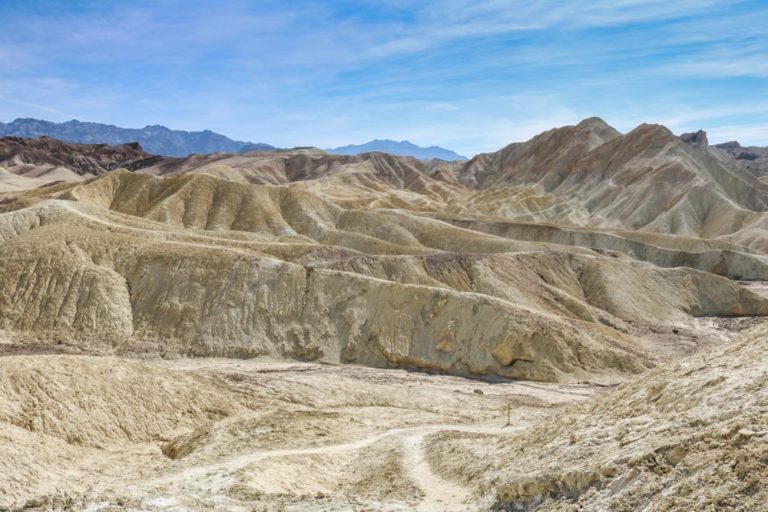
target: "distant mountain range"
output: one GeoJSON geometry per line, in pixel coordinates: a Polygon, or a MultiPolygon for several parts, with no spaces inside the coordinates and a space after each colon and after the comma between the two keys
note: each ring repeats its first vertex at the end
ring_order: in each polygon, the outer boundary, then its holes
{"type": "Polygon", "coordinates": [[[456,160],[467,160],[467,158],[452,151],[438,146],[422,147],[414,144],[408,141],[380,140],[376,139],[364,144],[356,145],[350,145],[324,150],[329,153],[343,155],[352,155],[371,152],[380,152],[402,156],[411,156],[416,158],[425,160],[438,159],[449,161],[456,160]]]}
{"type": "MultiPolygon", "coordinates": [[[[30,118],[19,118],[7,124],[0,122],[0,137],[11,136],[26,138],[35,138],[44,136],[71,143],[117,145],[132,142],[138,142],[146,152],[157,155],[183,157],[191,154],[232,153],[242,153],[256,151],[274,151],[279,149],[269,144],[238,141],[208,130],[194,132],[179,130],[173,130],[161,125],[148,125],[141,129],[125,128],[99,123],[74,120],[58,123],[30,118]]],[[[437,146],[421,147],[406,141],[374,140],[365,144],[345,146],[326,150],[329,154],[352,155],[369,152],[381,152],[403,156],[409,156],[426,160],[436,159],[447,160],[467,160],[467,158],[449,150],[437,146]]]]}
{"type": "Polygon", "coordinates": [[[29,118],[19,118],[7,124],[0,123],[0,136],[12,136],[30,138],[45,136],[72,143],[95,144],[106,143],[112,145],[117,145],[129,142],[139,142],[146,152],[158,155],[183,157],[195,153],[207,154],[221,152],[232,153],[250,151],[269,151],[277,149],[269,144],[236,141],[208,130],[193,132],[175,130],[159,125],[146,126],[140,129],[123,128],[111,125],[73,120],[62,123],[57,123],[29,118]]]}

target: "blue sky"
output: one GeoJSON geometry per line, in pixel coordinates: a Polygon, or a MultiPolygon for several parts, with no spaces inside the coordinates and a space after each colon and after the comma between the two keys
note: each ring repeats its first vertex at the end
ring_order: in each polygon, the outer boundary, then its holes
{"type": "Polygon", "coordinates": [[[466,155],[493,149],[596,114],[623,132],[643,122],[663,123],[678,133],[704,127],[713,142],[736,139],[746,144],[768,145],[768,1],[653,0],[575,1],[459,0],[229,1],[164,0],[100,1],[1,0],[0,13],[4,28],[0,33],[0,122],[28,116],[63,122],[73,118],[132,127],[156,124],[187,130],[211,129],[234,138],[283,146],[310,145],[329,147],[379,138],[406,139],[421,145],[442,145],[466,155]]]}

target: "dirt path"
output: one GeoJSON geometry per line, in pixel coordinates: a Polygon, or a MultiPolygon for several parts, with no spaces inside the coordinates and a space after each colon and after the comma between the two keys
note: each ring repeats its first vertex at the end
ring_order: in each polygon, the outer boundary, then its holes
{"type": "Polygon", "coordinates": [[[423,492],[423,497],[416,510],[421,511],[466,511],[471,495],[468,488],[446,480],[433,472],[427,458],[426,451],[424,446],[426,434],[417,434],[403,438],[404,456],[404,463],[408,476],[423,492]]]}
{"type": "MultiPolygon", "coordinates": [[[[471,494],[468,489],[458,484],[446,480],[433,471],[426,456],[425,443],[427,436],[444,431],[456,431],[472,433],[498,434],[515,430],[508,427],[481,425],[461,425],[437,424],[403,428],[394,428],[350,442],[303,448],[283,449],[251,452],[212,463],[194,466],[161,478],[142,482],[141,487],[156,490],[155,494],[160,495],[175,487],[184,488],[188,482],[193,482],[215,492],[221,492],[232,483],[231,475],[242,469],[268,459],[318,455],[335,455],[362,450],[388,438],[398,438],[403,448],[403,464],[409,477],[423,493],[423,497],[416,510],[424,512],[438,512],[467,511],[471,505],[471,494]]],[[[157,498],[154,504],[161,503],[163,498],[157,498]]],[[[167,503],[177,506],[175,500],[171,500],[167,503]]]]}
{"type": "MultiPolygon", "coordinates": [[[[113,510],[249,512],[260,510],[281,510],[297,512],[357,510],[442,512],[483,510],[472,489],[465,488],[461,476],[447,472],[434,451],[434,436],[460,437],[463,432],[477,442],[487,435],[489,441],[541,420],[567,404],[578,402],[603,390],[588,384],[549,384],[440,375],[403,370],[279,361],[229,360],[211,358],[145,361],[146,370],[164,375],[163,383],[193,378],[229,406],[222,417],[207,401],[188,399],[200,418],[191,425],[171,423],[159,433],[145,434],[147,441],[138,443],[109,438],[109,450],[66,448],[78,454],[77,472],[64,476],[54,473],[34,491],[38,495],[52,495],[61,490],[84,504],[79,509],[102,510],[108,503],[113,510]],[[504,427],[510,405],[514,427],[504,427]]],[[[95,366],[97,362],[87,357],[81,362],[69,358],[59,364],[95,366]]],[[[105,366],[120,368],[121,360],[113,357],[105,366]]],[[[18,505],[25,503],[27,491],[18,490],[18,505]]]]}

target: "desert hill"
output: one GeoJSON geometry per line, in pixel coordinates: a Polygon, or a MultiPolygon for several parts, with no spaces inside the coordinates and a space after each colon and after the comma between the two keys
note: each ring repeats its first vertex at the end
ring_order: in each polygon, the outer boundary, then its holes
{"type": "Polygon", "coordinates": [[[77,181],[96,176],[117,168],[130,169],[144,168],[163,159],[145,152],[141,146],[135,143],[112,146],[105,144],[70,144],[45,137],[34,139],[27,139],[15,137],[2,137],[0,141],[0,191],[35,188],[59,181],[77,181]]]}
{"type": "Polygon", "coordinates": [[[720,156],[724,158],[739,165],[749,172],[761,178],[768,174],[768,147],[757,147],[753,146],[747,147],[742,147],[736,140],[716,145],[710,147],[720,156]]]}
{"type": "Polygon", "coordinates": [[[768,189],[765,183],[732,162],[721,158],[707,147],[683,141],[661,125],[642,125],[623,136],[598,119],[592,117],[575,126],[552,130],[523,143],[508,146],[497,153],[478,155],[459,170],[460,181],[481,190],[475,200],[490,213],[515,219],[672,234],[711,239],[721,237],[740,242],[763,244],[735,233],[742,230],[749,231],[765,222],[764,212],[768,203],[768,189]]]}

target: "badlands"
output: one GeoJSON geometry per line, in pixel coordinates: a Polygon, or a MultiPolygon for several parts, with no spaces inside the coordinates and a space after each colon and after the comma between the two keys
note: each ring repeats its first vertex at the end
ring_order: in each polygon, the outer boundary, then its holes
{"type": "Polygon", "coordinates": [[[148,154],[138,145],[74,145],[50,139],[0,138],[0,509],[120,511],[272,510],[497,511],[528,510],[768,510],[768,323],[768,164],[765,150],[732,143],[710,146],[704,132],[676,136],[661,125],[642,125],[623,135],[595,117],[462,162],[426,161],[380,153],[345,156],[309,149],[169,158],[148,154]]]}

